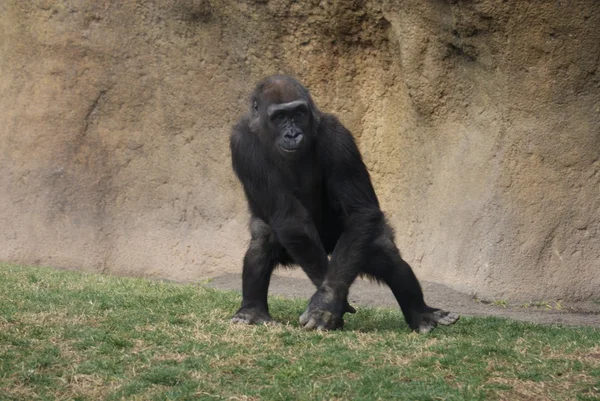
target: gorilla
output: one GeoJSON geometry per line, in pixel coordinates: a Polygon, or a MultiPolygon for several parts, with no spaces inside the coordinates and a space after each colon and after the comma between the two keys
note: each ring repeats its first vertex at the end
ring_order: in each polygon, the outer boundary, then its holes
{"type": "Polygon", "coordinates": [[[427,333],[439,324],[450,325],[458,320],[459,315],[426,305],[420,285],[410,266],[402,258],[394,242],[394,235],[381,210],[366,167],[352,135],[334,115],[322,112],[315,105],[307,89],[292,77],[276,75],[264,79],[258,83],[250,98],[250,109],[233,128],[230,141],[233,168],[243,187],[251,214],[250,223],[251,240],[243,261],[242,286],[243,298],[241,306],[233,318],[232,322],[252,324],[272,322],[267,301],[270,278],[275,266],[298,264],[317,288],[300,320],[305,329],[330,330],[343,328],[343,314],[356,312],[347,300],[350,287],[358,275],[370,277],[390,287],[410,328],[421,333],[427,333]]]}

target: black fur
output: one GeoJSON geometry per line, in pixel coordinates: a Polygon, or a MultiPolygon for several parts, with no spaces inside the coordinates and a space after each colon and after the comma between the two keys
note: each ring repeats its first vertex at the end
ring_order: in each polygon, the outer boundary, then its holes
{"type": "Polygon", "coordinates": [[[343,327],[343,313],[355,311],[347,302],[348,289],[359,274],[365,274],[387,284],[393,292],[411,329],[426,333],[438,324],[452,324],[459,316],[426,306],[420,285],[411,268],[402,258],[394,242],[393,234],[381,210],[367,170],[352,135],[334,115],[323,113],[317,109],[307,89],[290,77],[274,76],[265,79],[258,84],[250,99],[250,110],[233,128],[230,145],[234,170],[243,185],[252,217],[250,222],[251,240],[243,265],[243,299],[241,308],[232,319],[237,322],[254,323],[271,321],[267,303],[268,284],[273,270],[277,265],[299,264],[317,288],[300,320],[307,329],[334,329],[343,327]]]}

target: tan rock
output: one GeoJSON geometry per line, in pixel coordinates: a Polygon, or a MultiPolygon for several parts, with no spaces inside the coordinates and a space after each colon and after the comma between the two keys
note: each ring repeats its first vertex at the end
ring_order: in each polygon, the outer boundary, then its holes
{"type": "Polygon", "coordinates": [[[0,260],[188,281],[239,270],[246,242],[246,207],[241,190],[230,169],[228,139],[230,127],[245,110],[247,95],[258,78],[278,72],[293,74],[309,86],[320,108],[337,114],[357,138],[383,206],[397,232],[397,243],[421,279],[437,281],[483,296],[519,299],[594,298],[600,297],[600,4],[595,0],[571,1],[568,6],[549,3],[483,1],[263,1],[175,0],[153,1],[35,1],[3,0],[0,9],[0,260]]]}

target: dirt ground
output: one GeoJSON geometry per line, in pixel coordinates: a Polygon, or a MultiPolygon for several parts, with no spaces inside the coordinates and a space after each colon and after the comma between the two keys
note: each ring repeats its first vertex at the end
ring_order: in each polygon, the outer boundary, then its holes
{"type": "MultiPolygon", "coordinates": [[[[532,304],[523,303],[513,304],[498,300],[493,302],[479,300],[475,296],[459,292],[441,284],[425,281],[421,281],[426,301],[432,307],[438,307],[458,313],[464,316],[495,316],[542,324],[553,324],[600,327],[600,302],[552,302],[532,304]]],[[[351,288],[349,299],[350,303],[360,311],[360,306],[396,307],[397,302],[388,288],[366,280],[358,279],[351,288]]],[[[302,277],[301,271],[295,270],[279,270],[273,276],[270,287],[270,294],[278,295],[291,298],[309,298],[315,290],[309,280],[302,277]]],[[[241,290],[241,274],[228,273],[210,279],[206,285],[212,288],[230,290],[241,290]]]]}

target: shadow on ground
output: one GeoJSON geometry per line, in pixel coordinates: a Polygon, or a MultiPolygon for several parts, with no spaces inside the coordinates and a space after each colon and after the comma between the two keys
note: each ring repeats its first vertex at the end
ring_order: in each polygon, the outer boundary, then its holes
{"type": "MultiPolygon", "coordinates": [[[[484,302],[470,295],[462,293],[441,284],[423,281],[422,284],[426,300],[429,305],[458,313],[464,316],[495,316],[536,323],[590,326],[600,327],[600,304],[592,302],[567,302],[531,305],[523,304],[514,305],[497,301],[496,303],[484,302]]],[[[359,306],[398,307],[396,302],[389,288],[364,280],[357,280],[351,288],[349,299],[351,304],[359,306]]],[[[308,279],[287,276],[278,274],[274,274],[271,281],[270,294],[291,298],[301,298],[308,299],[314,291],[314,287],[308,279]]],[[[213,278],[206,285],[210,288],[241,291],[241,275],[229,273],[213,278]]]]}

